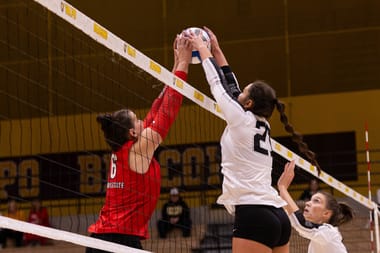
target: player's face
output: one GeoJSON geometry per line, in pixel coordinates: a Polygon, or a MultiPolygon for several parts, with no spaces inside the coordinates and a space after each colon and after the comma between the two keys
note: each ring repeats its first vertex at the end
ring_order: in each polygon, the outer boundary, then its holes
{"type": "Polygon", "coordinates": [[[170,195],[170,198],[172,202],[177,202],[179,199],[179,195],[170,195]]]}
{"type": "Polygon", "coordinates": [[[248,102],[251,101],[252,101],[250,97],[250,91],[249,93],[251,86],[254,84],[250,84],[248,85],[244,88],[242,93],[239,94],[238,99],[237,99],[240,104],[245,108],[248,109],[247,106],[248,106],[248,102]]]}
{"type": "Polygon", "coordinates": [[[132,122],[134,126],[134,130],[137,136],[139,136],[141,133],[143,129],[143,122],[139,119],[138,118],[134,112],[130,111],[129,112],[129,117],[130,117],[132,122]]]}
{"type": "Polygon", "coordinates": [[[331,215],[330,216],[331,211],[327,210],[326,207],[326,199],[324,195],[320,193],[315,193],[312,197],[310,201],[306,202],[305,208],[303,213],[306,220],[316,224],[320,224],[328,222],[329,219],[331,215]]]}

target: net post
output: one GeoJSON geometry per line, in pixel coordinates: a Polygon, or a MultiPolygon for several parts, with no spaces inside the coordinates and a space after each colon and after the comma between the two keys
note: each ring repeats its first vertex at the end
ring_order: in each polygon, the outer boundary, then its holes
{"type": "Polygon", "coordinates": [[[380,253],[380,241],[379,236],[380,238],[379,225],[379,219],[378,219],[380,215],[379,209],[377,205],[377,204],[374,203],[374,207],[373,211],[374,219],[375,235],[376,245],[376,252],[379,253],[380,253]]]}
{"type": "MultiPolygon", "coordinates": [[[[367,168],[368,188],[368,199],[371,200],[372,200],[371,184],[371,166],[369,152],[369,141],[368,128],[368,124],[369,123],[365,122],[365,140],[366,158],[367,168]]],[[[375,249],[374,244],[374,230],[373,217],[375,214],[375,207],[372,211],[370,208],[369,212],[370,232],[371,253],[373,253],[375,249]]]]}

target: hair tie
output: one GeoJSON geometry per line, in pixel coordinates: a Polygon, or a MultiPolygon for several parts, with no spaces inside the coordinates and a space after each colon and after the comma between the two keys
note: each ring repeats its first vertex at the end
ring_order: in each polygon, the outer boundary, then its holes
{"type": "Polygon", "coordinates": [[[106,113],[105,115],[104,113],[104,118],[108,120],[111,120],[112,119],[112,115],[110,113],[106,113]]]}
{"type": "Polygon", "coordinates": [[[112,115],[113,114],[107,113],[103,115],[103,124],[108,127],[112,125],[113,124],[113,120],[112,115]]]}

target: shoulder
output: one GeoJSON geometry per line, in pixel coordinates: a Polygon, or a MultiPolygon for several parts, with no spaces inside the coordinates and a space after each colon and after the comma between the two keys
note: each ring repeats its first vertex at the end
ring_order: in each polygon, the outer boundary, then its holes
{"type": "Polygon", "coordinates": [[[338,227],[334,226],[330,224],[324,223],[323,225],[319,226],[319,229],[322,230],[327,231],[333,233],[338,233],[340,234],[338,227]]]}
{"type": "Polygon", "coordinates": [[[118,156],[122,154],[128,153],[134,143],[134,141],[133,140],[129,140],[123,144],[117,151],[114,151],[111,153],[118,156]]]}
{"type": "Polygon", "coordinates": [[[328,224],[324,223],[324,224],[318,227],[318,232],[319,236],[318,237],[323,239],[327,242],[336,241],[341,241],[342,239],[342,237],[338,227],[333,226],[330,224],[328,224]]]}
{"type": "Polygon", "coordinates": [[[258,122],[257,116],[250,111],[242,111],[242,113],[240,115],[240,119],[242,119],[241,124],[236,125],[239,127],[241,127],[243,125],[249,125],[256,124],[257,120],[258,122]]]}

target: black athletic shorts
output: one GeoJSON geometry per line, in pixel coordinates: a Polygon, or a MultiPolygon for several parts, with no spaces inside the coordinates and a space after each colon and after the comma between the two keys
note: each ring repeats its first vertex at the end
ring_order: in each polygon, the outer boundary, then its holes
{"type": "Polygon", "coordinates": [[[272,206],[258,205],[237,205],[235,208],[235,219],[233,233],[233,237],[248,239],[261,243],[271,248],[285,245],[289,242],[291,231],[291,225],[287,215],[283,208],[277,208],[272,206]]]}
{"type": "MultiPolygon", "coordinates": [[[[121,234],[111,233],[97,234],[93,233],[92,232],[91,237],[103,240],[120,244],[134,248],[138,249],[142,249],[142,246],[140,241],[140,237],[136,236],[121,234]]],[[[86,247],[86,253],[105,253],[108,251],[104,251],[99,249],[90,248],[86,247]]]]}

